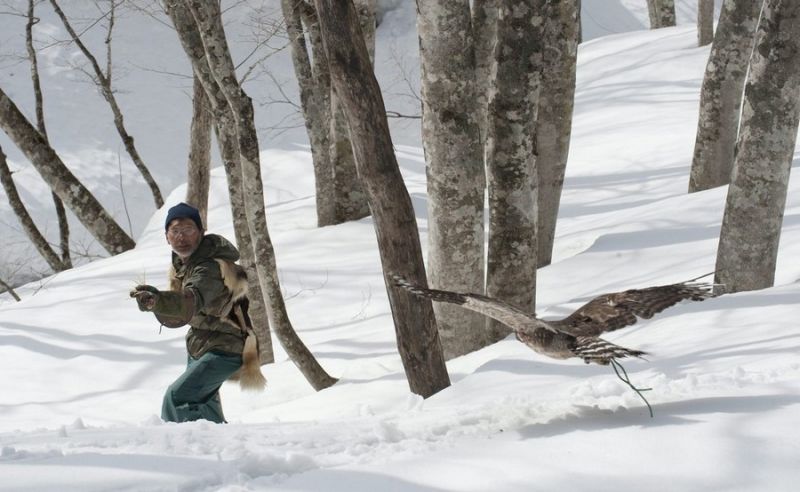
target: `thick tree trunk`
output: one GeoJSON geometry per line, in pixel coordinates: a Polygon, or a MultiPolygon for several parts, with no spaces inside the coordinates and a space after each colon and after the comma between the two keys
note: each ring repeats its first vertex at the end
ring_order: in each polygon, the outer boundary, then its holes
{"type": "MultiPolygon", "coordinates": [[[[420,45],[423,111],[422,130],[427,172],[429,243],[428,265],[431,285],[435,288],[466,292],[483,293],[484,207],[485,176],[479,125],[480,112],[477,88],[474,77],[476,65],[469,6],[442,0],[418,0],[417,5],[417,25],[420,45]]],[[[442,346],[448,359],[474,351],[491,343],[484,327],[484,316],[453,305],[439,303],[434,305],[442,346]]]]}
{"type": "MultiPolygon", "coordinates": [[[[348,122],[360,175],[363,180],[373,214],[383,268],[386,275],[395,271],[416,283],[425,284],[425,273],[414,212],[395,157],[380,89],[374,75],[353,4],[350,0],[315,0],[335,91],[339,96],[348,122]]],[[[387,287],[394,320],[398,346],[411,391],[424,397],[430,396],[450,385],[430,301],[416,297],[400,288],[387,287]]]]}
{"type": "Polygon", "coordinates": [[[190,132],[190,148],[187,167],[188,171],[186,202],[192,205],[199,210],[204,226],[208,226],[207,220],[208,200],[210,183],[212,114],[209,100],[200,80],[195,76],[193,83],[193,111],[190,132]]]}
{"type": "Polygon", "coordinates": [[[319,227],[336,224],[336,199],[334,191],[334,176],[331,165],[329,150],[330,108],[330,77],[328,68],[321,49],[321,41],[315,13],[312,8],[308,8],[304,1],[292,0],[282,0],[281,4],[291,50],[294,69],[300,91],[300,97],[307,133],[310,141],[315,180],[317,222],[319,227]],[[309,33],[312,40],[314,62],[313,66],[309,55],[303,30],[303,19],[306,8],[305,16],[307,20],[309,33]]]}
{"type": "MultiPolygon", "coordinates": [[[[334,174],[334,182],[336,201],[336,222],[341,223],[360,219],[369,215],[370,211],[363,185],[359,177],[346,120],[337,94],[333,90],[331,97],[330,140],[329,144],[330,156],[334,174]]],[[[375,0],[354,0],[361,26],[361,31],[370,54],[370,60],[374,58],[375,31],[375,14],[376,4],[375,0]]]]}
{"type": "Polygon", "coordinates": [[[337,380],[326,373],[297,335],[290,322],[280,288],[274,252],[267,228],[257,135],[255,128],[252,100],[244,93],[238,82],[222,24],[220,5],[215,2],[188,0],[185,4],[189,9],[199,31],[207,62],[213,76],[233,113],[245,194],[244,201],[261,291],[265,294],[272,327],[290,358],[317,391],[333,385],[337,380]]]}
{"type": "MultiPolygon", "coordinates": [[[[33,42],[33,26],[40,21],[35,16],[35,0],[29,0],[27,13],[28,21],[26,25],[26,48],[31,67],[31,76],[35,100],[35,110],[37,127],[47,142],[48,139],[44,116],[43,94],[41,88],[36,51],[33,42]]],[[[63,202],[55,193],[51,193],[55,208],[59,226],[59,233],[61,254],[60,263],[64,269],[72,268],[72,262],[69,247],[69,226],[63,202]]],[[[54,264],[50,263],[51,269],[54,264]]]]}
{"type": "Polygon", "coordinates": [[[675,5],[674,0],[647,0],[651,29],[655,29],[660,28],[674,26],[676,25],[675,12],[675,5]]]}
{"type": "MultiPolygon", "coordinates": [[[[110,60],[108,66],[109,70],[107,74],[104,74],[96,59],[81,41],[79,36],[69,22],[66,16],[59,6],[56,0],[50,0],[51,4],[75,43],[89,61],[97,78],[96,82],[103,96],[109,104],[113,114],[115,126],[126,149],[134,164],[139,171],[152,193],[156,208],[162,208],[164,201],[158,185],[141,158],[135,146],[133,137],[127,131],[125,127],[122,112],[118,105],[111,87],[110,60]]],[[[109,39],[106,44],[110,46],[109,39]]]]}
{"type": "MultiPolygon", "coordinates": [[[[534,312],[537,259],[537,177],[535,143],[536,108],[540,90],[540,71],[542,67],[542,45],[546,0],[509,0],[501,6],[498,27],[498,41],[495,48],[495,75],[489,107],[489,135],[487,149],[487,168],[490,212],[486,295],[505,301],[527,312],[534,312]]],[[[494,320],[487,319],[487,329],[496,341],[510,333],[507,327],[494,320]]]]}
{"type": "Polygon", "coordinates": [[[6,94],[0,88],[0,126],[15,144],[28,158],[51,189],[59,196],[86,228],[108,252],[114,255],[135,247],[135,243],[115,221],[82,183],[71,173],[45,139],[30,123],[6,94]]]}
{"type": "Polygon", "coordinates": [[[541,90],[538,101],[538,114],[535,131],[536,164],[538,175],[538,189],[537,262],[539,267],[551,264],[556,224],[569,150],[574,102],[579,24],[578,9],[579,0],[568,0],[559,2],[549,2],[543,36],[543,60],[541,90]]]}
{"type": "Polygon", "coordinates": [[[714,0],[698,0],[697,17],[697,32],[698,46],[704,46],[711,43],[713,41],[714,33],[713,25],[714,19],[714,0]]]}
{"type": "Polygon", "coordinates": [[[689,184],[689,192],[701,191],[730,183],[738,131],[742,94],[760,11],[763,0],[725,0],[707,64],[701,92],[699,119],[689,184]]]}
{"type": "MultiPolygon", "coordinates": [[[[472,11],[472,28],[475,65],[475,89],[481,148],[482,155],[487,135],[487,118],[489,91],[493,54],[493,48],[496,41],[497,32],[498,8],[500,0],[474,0],[472,11]]],[[[458,38],[459,35],[440,33],[441,37],[458,38]]],[[[449,9],[453,10],[455,6],[449,5],[449,9]]],[[[464,9],[464,5],[457,8],[464,9]]]]}
{"type": "Polygon", "coordinates": [[[795,148],[800,117],[800,3],[793,0],[765,0],[757,32],[744,98],[741,128],[732,180],[729,188],[717,256],[715,283],[723,283],[727,292],[762,289],[773,285],[780,235],[792,161],[795,148]]]}
{"type": "Polygon", "coordinates": [[[62,271],[68,268],[62,261],[58,254],[54,251],[46,239],[38,229],[19,196],[12,178],[12,174],[8,166],[5,154],[0,146],[0,181],[8,199],[10,205],[26,234],[40,255],[45,259],[52,270],[56,272],[62,271]]]}

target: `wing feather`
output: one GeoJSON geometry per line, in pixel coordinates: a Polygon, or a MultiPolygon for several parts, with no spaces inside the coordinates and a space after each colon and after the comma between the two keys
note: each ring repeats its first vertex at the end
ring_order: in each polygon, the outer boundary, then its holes
{"type": "Polygon", "coordinates": [[[713,296],[713,284],[685,282],[641,289],[633,289],[622,292],[604,294],[593,299],[562,320],[547,321],[556,329],[578,336],[597,336],[605,332],[612,331],[635,324],[639,318],[648,319],[660,312],[684,300],[700,301],[713,296]]]}
{"type": "Polygon", "coordinates": [[[516,332],[527,330],[540,325],[533,316],[505,302],[477,294],[454,292],[427,288],[411,283],[397,274],[392,274],[394,284],[407,290],[416,295],[428,298],[434,301],[451,303],[459,305],[466,309],[483,314],[504,324],[516,332]]]}

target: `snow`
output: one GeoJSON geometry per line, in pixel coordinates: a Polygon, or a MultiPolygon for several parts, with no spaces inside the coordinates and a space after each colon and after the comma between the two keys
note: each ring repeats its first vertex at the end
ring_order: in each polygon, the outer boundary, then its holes
{"type": "MultiPolygon", "coordinates": [[[[646,322],[607,335],[609,341],[650,352],[649,360],[624,363],[632,382],[648,390],[654,418],[637,395],[617,379],[610,368],[544,358],[511,338],[447,363],[453,385],[426,400],[409,392],[397,350],[371,219],[321,229],[315,228],[313,175],[302,127],[261,143],[268,221],[292,324],[326,370],[341,380],[334,387],[315,393],[276,343],[276,363],[264,367],[269,389],[261,394],[242,393],[234,383],[221,388],[228,425],[163,423],[158,417],[163,390],[181,373],[185,357],[182,329],[160,331],[151,314],[138,312],[126,292],[139,281],[164,287],[169,250],[163,238],[164,209],[155,211],[146,193],[128,197],[138,241],[136,249],[19,287],[22,303],[0,295],[0,490],[291,490],[405,491],[652,490],[795,490],[800,452],[800,340],[796,320],[800,288],[800,180],[791,180],[774,288],[678,305],[646,322]]],[[[580,49],[573,139],[555,246],[554,264],[539,271],[537,309],[545,317],[560,317],[600,293],[686,280],[713,270],[726,189],[686,195],[702,73],[709,48],[696,48],[688,1],[678,3],[679,27],[650,32],[637,1],[584,2],[584,11],[614,28],[615,35],[597,32],[580,49]]],[[[185,81],[169,92],[162,78],[130,71],[127,113],[147,155],[160,160],[155,174],[167,183],[168,206],[181,200],[189,108],[185,81]],[[164,92],[161,100],[133,105],[150,92],[164,92]]],[[[100,118],[102,103],[50,96],[51,137],[70,166],[120,212],[117,149],[108,127],[70,118],[100,118]]],[[[392,49],[412,67],[417,58],[412,2],[387,2],[378,36],[379,74],[391,109],[413,113],[415,102],[393,95],[403,89],[392,49]]],[[[416,211],[424,248],[427,225],[424,161],[416,121],[393,121],[397,153],[416,211]]],[[[149,39],[130,27],[131,43],[157,45],[162,57],[156,60],[139,53],[142,62],[188,70],[167,28],[131,14],[129,21],[154,29],[149,39]]],[[[213,170],[209,221],[210,231],[233,237],[223,169],[213,170]]],[[[30,200],[43,194],[23,160],[2,140],[30,200]]],[[[73,72],[53,70],[44,94],[75,90],[73,72]]],[[[0,85],[14,85],[16,102],[28,104],[25,81],[3,74],[0,85]]],[[[132,170],[122,168],[127,190],[142,188],[132,170]]],[[[26,253],[23,241],[1,249],[5,258],[26,253]]],[[[61,46],[46,59],[61,65],[71,48],[61,46]]],[[[136,51],[121,32],[119,61],[136,51]]],[[[32,206],[41,218],[48,214],[46,196],[32,206]]],[[[288,59],[283,52],[274,61],[288,75],[288,59]]],[[[7,208],[0,208],[2,223],[14,222],[7,208]]],[[[260,115],[266,127],[276,114],[260,115]]]]}

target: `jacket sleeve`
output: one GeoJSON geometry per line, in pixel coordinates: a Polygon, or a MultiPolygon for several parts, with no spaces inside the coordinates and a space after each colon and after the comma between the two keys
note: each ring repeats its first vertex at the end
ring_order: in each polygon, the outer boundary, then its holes
{"type": "Polygon", "coordinates": [[[216,261],[211,260],[200,263],[193,268],[184,284],[184,289],[191,291],[194,296],[194,312],[198,313],[215,300],[225,293],[226,287],[223,280],[219,265],[216,261]]]}

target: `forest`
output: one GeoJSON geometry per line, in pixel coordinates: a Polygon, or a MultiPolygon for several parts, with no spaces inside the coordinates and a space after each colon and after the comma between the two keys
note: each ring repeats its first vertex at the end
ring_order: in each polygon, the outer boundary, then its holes
{"type": "Polygon", "coordinates": [[[0,249],[0,346],[5,374],[0,462],[16,491],[53,488],[66,464],[85,471],[66,480],[74,490],[160,489],[224,490],[525,490],[566,486],[579,469],[578,489],[598,490],[595,479],[614,474],[599,490],[663,476],[659,458],[683,474],[677,488],[787,489],[798,476],[791,463],[793,432],[781,433],[800,404],[798,336],[791,326],[800,288],[797,165],[800,112],[800,6],[787,0],[568,0],[417,0],[6,0],[0,3],[0,249]],[[222,235],[238,247],[266,391],[250,393],[227,381],[219,390],[229,425],[164,422],[157,416],[161,395],[185,365],[184,329],[166,329],[129,299],[128,291],[143,283],[168,292],[169,209],[182,201],[197,208],[208,233],[222,235]],[[708,475],[687,456],[700,452],[721,465],[708,475]],[[762,469],[728,471],[732,458],[761,463],[762,469]],[[775,445],[756,457],[749,440],[768,440],[775,445]],[[610,436],[619,452],[601,452],[610,436]]]}

